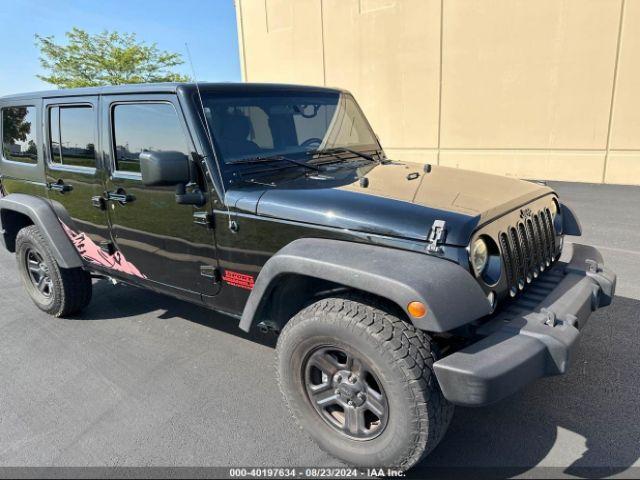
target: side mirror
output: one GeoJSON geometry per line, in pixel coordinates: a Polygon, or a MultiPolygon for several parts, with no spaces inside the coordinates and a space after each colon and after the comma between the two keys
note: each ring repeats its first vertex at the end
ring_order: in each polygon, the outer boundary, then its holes
{"type": "Polygon", "coordinates": [[[160,152],[152,151],[144,151],[139,156],[140,166],[142,181],[146,186],[171,186],[183,183],[188,183],[190,179],[190,164],[187,156],[180,152],[174,151],[164,151],[160,152]]]}

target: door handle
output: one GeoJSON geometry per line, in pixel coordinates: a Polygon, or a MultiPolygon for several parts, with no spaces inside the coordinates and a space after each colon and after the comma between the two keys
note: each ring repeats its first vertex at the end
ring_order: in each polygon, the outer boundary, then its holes
{"type": "Polygon", "coordinates": [[[135,201],[135,196],[126,193],[126,192],[123,188],[119,188],[114,192],[106,192],[105,197],[107,201],[114,201],[120,203],[121,205],[125,205],[134,201],[135,201]]]}
{"type": "Polygon", "coordinates": [[[59,180],[53,183],[49,183],[48,186],[49,190],[57,191],[61,193],[65,193],[69,192],[73,190],[73,186],[68,184],[65,184],[63,180],[59,180]]]}

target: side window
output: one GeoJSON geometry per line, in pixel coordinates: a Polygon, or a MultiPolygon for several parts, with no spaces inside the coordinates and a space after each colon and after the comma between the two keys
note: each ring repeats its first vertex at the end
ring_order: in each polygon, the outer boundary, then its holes
{"type": "Polygon", "coordinates": [[[56,106],[49,109],[49,123],[51,160],[53,164],[87,167],[95,167],[95,115],[91,106],[81,105],[77,106],[56,106]]]}
{"type": "Polygon", "coordinates": [[[115,158],[115,170],[123,172],[140,172],[139,155],[145,151],[176,151],[188,155],[189,151],[184,133],[174,106],[168,103],[145,103],[143,104],[117,104],[113,107],[112,114],[113,135],[115,158]]]}
{"type": "Polygon", "coordinates": [[[36,108],[32,106],[27,106],[23,107],[8,107],[2,108],[2,152],[4,159],[33,164],[37,164],[37,147],[35,135],[36,117],[36,108]]]}

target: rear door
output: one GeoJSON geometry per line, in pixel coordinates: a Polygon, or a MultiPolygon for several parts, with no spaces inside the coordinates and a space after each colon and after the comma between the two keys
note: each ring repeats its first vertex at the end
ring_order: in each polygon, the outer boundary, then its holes
{"type": "Polygon", "coordinates": [[[66,231],[85,260],[95,264],[104,264],[105,255],[102,249],[107,247],[109,239],[106,217],[106,213],[93,203],[93,198],[101,196],[102,186],[102,171],[98,167],[98,100],[96,96],[84,96],[47,99],[43,102],[45,156],[47,189],[49,198],[66,231]]]}
{"type": "MultiPolygon", "coordinates": [[[[210,202],[202,207],[177,204],[175,198],[176,186],[144,186],[140,172],[139,155],[144,151],[167,151],[180,152],[190,157],[195,148],[185,123],[179,103],[174,95],[150,94],[142,96],[119,95],[102,97],[104,137],[109,143],[104,149],[107,156],[110,173],[106,179],[105,190],[110,198],[107,207],[113,241],[127,269],[126,273],[173,289],[188,296],[194,293],[209,295],[217,294],[218,286],[210,277],[205,276],[217,263],[213,231],[198,222],[198,215],[211,212],[210,202]]],[[[197,176],[199,167],[194,164],[194,171],[197,176]]],[[[207,185],[200,185],[205,192],[207,185]]]]}

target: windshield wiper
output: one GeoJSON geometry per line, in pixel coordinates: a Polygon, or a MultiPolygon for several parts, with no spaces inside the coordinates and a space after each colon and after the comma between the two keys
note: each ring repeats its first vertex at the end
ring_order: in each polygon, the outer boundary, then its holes
{"type": "Polygon", "coordinates": [[[247,164],[266,163],[274,161],[284,161],[316,171],[320,172],[320,168],[314,165],[309,164],[306,162],[297,160],[287,157],[280,155],[272,155],[274,156],[259,157],[261,156],[244,159],[237,160],[228,162],[228,164],[247,164]]]}
{"type": "Polygon", "coordinates": [[[311,151],[310,154],[315,155],[334,155],[340,153],[350,153],[357,156],[376,163],[381,163],[372,156],[356,150],[344,147],[335,147],[326,149],[311,151]]]}

